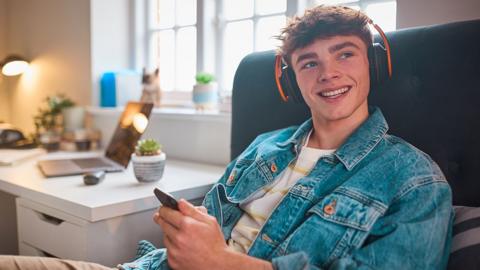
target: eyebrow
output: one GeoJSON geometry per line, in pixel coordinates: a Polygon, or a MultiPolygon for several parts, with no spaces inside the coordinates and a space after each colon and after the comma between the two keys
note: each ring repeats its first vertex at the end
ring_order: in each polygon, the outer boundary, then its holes
{"type": "Polygon", "coordinates": [[[308,52],[310,53],[306,53],[301,55],[297,58],[296,63],[297,64],[303,60],[311,58],[316,58],[317,56],[317,54],[313,52],[308,52]]]}
{"type": "Polygon", "coordinates": [[[337,51],[341,50],[347,47],[353,47],[357,49],[360,49],[360,47],[354,43],[349,41],[348,41],[334,45],[330,47],[329,47],[328,51],[331,53],[333,53],[337,51]]]}
{"type": "MultiPolygon", "coordinates": [[[[354,43],[349,41],[347,41],[337,44],[336,44],[328,48],[328,51],[331,53],[341,50],[347,47],[353,47],[357,49],[360,49],[360,47],[354,43]]],[[[317,56],[317,54],[313,52],[310,52],[300,55],[296,61],[296,65],[297,64],[303,60],[311,58],[316,58],[317,56]]]]}

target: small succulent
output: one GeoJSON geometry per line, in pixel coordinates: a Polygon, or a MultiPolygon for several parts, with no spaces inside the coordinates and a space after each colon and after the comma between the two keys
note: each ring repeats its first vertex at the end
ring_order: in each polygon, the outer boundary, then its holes
{"type": "Polygon", "coordinates": [[[200,84],[207,84],[215,80],[214,76],[212,74],[204,72],[201,72],[197,74],[195,78],[197,83],[200,84]]]}
{"type": "Polygon", "coordinates": [[[157,155],[161,153],[161,146],[156,140],[152,139],[139,140],[135,148],[135,153],[139,156],[150,156],[157,155]]]}

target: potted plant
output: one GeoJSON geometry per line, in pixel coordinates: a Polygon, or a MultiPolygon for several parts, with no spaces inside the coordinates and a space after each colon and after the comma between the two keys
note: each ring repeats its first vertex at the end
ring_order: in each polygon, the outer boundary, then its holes
{"type": "Polygon", "coordinates": [[[67,108],[73,107],[75,104],[73,101],[63,95],[59,94],[61,95],[49,96],[45,99],[45,104],[39,108],[37,113],[34,117],[35,131],[36,137],[42,146],[48,150],[57,150],[59,146],[61,135],[63,128],[62,126],[63,122],[62,115],[62,111],[67,108]]]}
{"type": "Polygon", "coordinates": [[[158,181],[162,177],[164,170],[166,159],[166,154],[161,151],[161,146],[156,140],[152,139],[146,139],[138,141],[135,149],[135,153],[132,154],[132,160],[134,172],[135,176],[139,182],[149,182],[158,181]]]}
{"type": "Polygon", "coordinates": [[[218,100],[218,89],[217,84],[213,75],[205,72],[201,72],[196,75],[195,80],[196,78],[196,84],[193,88],[193,101],[196,108],[201,110],[206,109],[212,109],[216,108],[218,100]]]}

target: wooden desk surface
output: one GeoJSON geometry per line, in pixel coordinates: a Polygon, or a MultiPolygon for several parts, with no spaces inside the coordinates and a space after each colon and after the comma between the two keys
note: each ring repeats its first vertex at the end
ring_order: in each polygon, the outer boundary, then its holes
{"type": "Polygon", "coordinates": [[[149,183],[139,183],[135,178],[131,164],[124,172],[114,173],[108,173],[103,181],[97,185],[89,186],[84,185],[82,175],[64,177],[48,178],[44,177],[37,166],[38,159],[52,158],[88,156],[92,153],[54,153],[38,157],[13,166],[0,167],[0,190],[34,201],[70,214],[91,222],[152,209],[158,207],[159,203],[153,193],[154,186],[170,193],[175,197],[190,200],[202,197],[223,174],[225,167],[170,159],[168,157],[163,177],[160,181],[149,183]]]}

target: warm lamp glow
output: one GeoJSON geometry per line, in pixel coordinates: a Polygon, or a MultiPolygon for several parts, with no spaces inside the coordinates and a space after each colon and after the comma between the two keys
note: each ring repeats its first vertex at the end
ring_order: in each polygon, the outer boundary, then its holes
{"type": "Polygon", "coordinates": [[[10,56],[8,57],[7,57],[3,64],[2,71],[3,74],[7,76],[13,76],[21,74],[27,70],[29,66],[29,63],[20,57],[14,56],[10,56]]]}
{"type": "Polygon", "coordinates": [[[144,114],[140,113],[136,113],[133,118],[133,125],[134,127],[139,133],[143,133],[146,128],[148,124],[148,120],[146,116],[144,114]]]}

